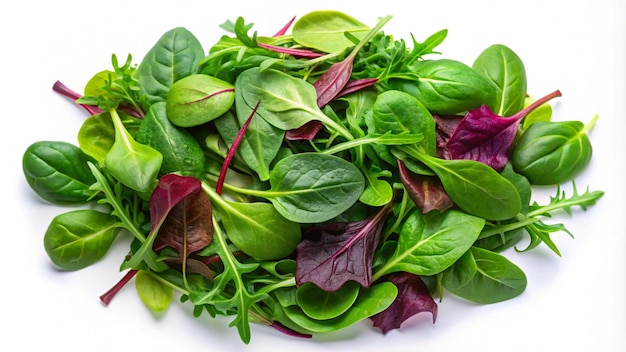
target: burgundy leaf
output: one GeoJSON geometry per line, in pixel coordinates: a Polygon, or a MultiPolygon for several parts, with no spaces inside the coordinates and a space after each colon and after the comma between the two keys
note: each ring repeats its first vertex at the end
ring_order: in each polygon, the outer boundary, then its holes
{"type": "Polygon", "coordinates": [[[361,39],[354,47],[348,56],[341,61],[332,64],[326,72],[320,76],[314,84],[317,94],[317,103],[319,107],[324,106],[338,96],[344,89],[352,74],[353,63],[356,56],[360,50],[382,27],[392,17],[388,16],[384,18],[361,39]]]}
{"type": "Polygon", "coordinates": [[[385,334],[391,330],[399,328],[404,321],[419,313],[428,312],[432,313],[433,323],[436,321],[438,306],[431,296],[427,287],[418,275],[402,272],[390,276],[389,281],[393,283],[398,289],[398,294],[390,306],[385,310],[369,318],[373,321],[373,326],[378,328],[385,334]]]}
{"type": "Polygon", "coordinates": [[[433,210],[437,210],[442,212],[454,205],[454,203],[445,191],[442,184],[437,177],[420,175],[410,172],[401,160],[397,161],[399,170],[399,174],[402,182],[409,195],[418,208],[425,214],[433,210]]]}
{"type": "Polygon", "coordinates": [[[361,79],[353,80],[348,81],[344,87],[339,93],[336,97],[341,97],[354,92],[370,87],[374,85],[378,82],[378,78],[365,78],[361,79]]]}
{"type": "Polygon", "coordinates": [[[371,269],[374,253],[379,241],[380,234],[384,223],[384,219],[391,208],[392,201],[369,218],[361,221],[323,224],[313,226],[303,233],[303,239],[297,247],[296,262],[296,284],[301,285],[307,282],[312,282],[325,291],[333,292],[339,289],[345,282],[353,280],[368,288],[371,283],[371,269]]]}
{"type": "Polygon", "coordinates": [[[345,60],[332,64],[328,70],[313,83],[317,93],[317,103],[320,108],[334,99],[344,88],[351,77],[354,57],[354,55],[349,55],[345,60]]]}
{"type": "Polygon", "coordinates": [[[259,42],[256,42],[258,46],[272,51],[293,56],[299,58],[318,58],[324,55],[323,54],[309,50],[305,49],[289,48],[272,45],[259,42]]]}
{"type": "Polygon", "coordinates": [[[508,161],[509,150],[515,138],[520,121],[537,107],[555,97],[561,96],[561,92],[557,90],[546,96],[537,100],[527,107],[510,117],[502,117],[495,114],[485,105],[469,111],[460,122],[447,142],[446,147],[451,159],[468,159],[482,162],[498,171],[502,170],[508,161]]]}
{"type": "Polygon", "coordinates": [[[323,124],[319,121],[313,120],[306,123],[299,128],[286,131],[285,136],[286,140],[309,140],[307,141],[313,140],[319,131],[323,128],[323,124]]]}
{"type": "Polygon", "coordinates": [[[246,120],[240,129],[229,149],[221,167],[220,174],[217,181],[216,189],[216,193],[221,194],[224,181],[231,162],[240,143],[241,142],[250,123],[257,110],[260,103],[260,100],[258,100],[250,115],[246,120]]]}
{"type": "Polygon", "coordinates": [[[278,32],[273,35],[273,37],[276,37],[281,36],[287,33],[288,30],[296,19],[296,16],[293,16],[290,21],[287,22],[278,32]]]}
{"type": "Polygon", "coordinates": [[[436,139],[437,157],[444,159],[450,159],[449,153],[445,147],[447,143],[451,136],[463,117],[461,116],[445,116],[433,115],[436,125],[436,139]]]}
{"type": "Polygon", "coordinates": [[[269,323],[270,326],[276,330],[287,335],[292,337],[303,338],[312,338],[312,334],[302,333],[296,331],[283,325],[278,322],[274,321],[269,323]]]}
{"type": "Polygon", "coordinates": [[[207,195],[202,190],[200,181],[194,177],[171,174],[167,174],[160,179],[157,187],[151,195],[149,202],[151,225],[151,232],[158,231],[158,235],[155,242],[155,246],[169,246],[177,250],[181,255],[181,259],[185,260],[189,254],[205,247],[211,242],[213,233],[211,210],[211,205],[207,195]]]}

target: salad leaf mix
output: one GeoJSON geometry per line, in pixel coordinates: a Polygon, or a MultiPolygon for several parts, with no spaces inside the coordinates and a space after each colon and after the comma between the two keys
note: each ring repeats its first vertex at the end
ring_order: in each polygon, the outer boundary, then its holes
{"type": "Polygon", "coordinates": [[[382,30],[392,16],[382,17],[372,28],[343,12],[315,11],[293,19],[275,34],[261,36],[241,17],[220,26],[227,32],[207,50],[191,32],[181,27],[165,32],[137,65],[129,54],[122,66],[114,54],[111,68],[94,74],[81,95],[57,81],[52,88],[88,112],[77,134],[77,145],[62,141],[37,141],[23,155],[23,174],[34,192],[48,202],[77,207],[54,218],[44,235],[44,247],[52,263],[67,270],[81,270],[103,258],[118,236],[132,236],[132,243],[119,269],[125,275],[100,299],[108,305],[120,288],[133,279],[139,297],[151,311],[165,311],[175,297],[194,306],[194,315],[228,316],[244,344],[251,341],[250,323],[264,324],[298,338],[335,331],[367,319],[384,334],[423,311],[437,317],[437,303],[446,293],[487,305],[522,295],[528,284],[524,272],[505,256],[505,250],[527,251],[543,244],[560,256],[551,234],[570,231],[562,224],[547,223],[553,214],[591,206],[603,195],[603,191],[577,190],[574,179],[591,160],[592,147],[587,133],[596,121],[553,121],[549,102],[562,95],[559,89],[534,99],[528,92],[524,64],[513,50],[499,43],[484,49],[471,65],[441,57],[436,47],[446,39],[447,30],[438,31],[421,41],[397,39],[382,30]],[[531,201],[533,186],[554,186],[555,194],[546,205],[531,201]],[[564,182],[573,182],[573,194],[566,195],[560,188],[564,182]]]}

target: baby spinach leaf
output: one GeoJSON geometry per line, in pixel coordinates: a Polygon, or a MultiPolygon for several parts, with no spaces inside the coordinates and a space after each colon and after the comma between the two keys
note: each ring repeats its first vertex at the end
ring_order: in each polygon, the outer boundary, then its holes
{"type": "Polygon", "coordinates": [[[347,282],[337,290],[333,292],[326,291],[321,289],[313,283],[307,282],[297,288],[296,293],[297,304],[307,316],[313,319],[322,320],[335,318],[346,312],[353,305],[357,298],[359,293],[360,285],[355,282],[347,282]]]}
{"type": "MultiPolygon", "coordinates": [[[[166,100],[168,91],[173,84],[180,79],[196,72],[200,61],[205,56],[204,51],[199,41],[187,28],[178,27],[170,30],[162,35],[157,42],[146,54],[137,69],[139,85],[142,94],[146,95],[149,104],[166,100]]],[[[148,110],[148,106],[144,106],[144,110],[148,110]]]]}
{"type": "Polygon", "coordinates": [[[79,148],[70,143],[59,141],[40,141],[32,144],[27,148],[22,157],[22,167],[26,180],[35,193],[43,199],[53,203],[86,203],[92,196],[93,192],[89,192],[89,188],[95,181],[86,162],[93,160],[79,148]]]}
{"type": "Polygon", "coordinates": [[[292,31],[293,38],[298,44],[324,52],[331,53],[344,50],[355,44],[346,37],[344,33],[348,32],[353,36],[359,39],[367,35],[370,30],[369,27],[347,14],[336,11],[313,11],[299,18],[294,24],[292,31]]]}
{"type": "Polygon", "coordinates": [[[467,257],[458,265],[470,265],[469,269],[458,268],[454,267],[448,271],[444,272],[443,281],[444,288],[453,294],[476,303],[489,304],[504,301],[520,295],[526,289],[527,281],[524,271],[500,254],[476,247],[472,247],[467,253],[467,257]]]}
{"type": "Polygon", "coordinates": [[[511,163],[516,171],[528,178],[531,184],[542,185],[559,184],[571,179],[583,169],[590,161],[592,154],[592,147],[586,132],[591,129],[597,119],[596,115],[593,120],[586,126],[581,121],[538,122],[531,125],[520,138],[511,156],[511,163]]]}
{"type": "Polygon", "coordinates": [[[110,113],[99,113],[101,114],[94,115],[85,120],[81,126],[78,133],[78,144],[81,150],[96,160],[98,163],[103,164],[106,156],[114,143],[115,137],[115,131],[112,119],[110,113]]]}
{"type": "Polygon", "coordinates": [[[360,321],[378,313],[384,310],[391,305],[397,294],[398,290],[394,284],[390,282],[382,282],[369,288],[364,288],[360,290],[359,294],[352,307],[342,314],[335,318],[322,320],[313,319],[309,317],[296,305],[285,307],[283,309],[287,317],[299,326],[312,332],[328,332],[337,331],[348,327],[360,321]]]}
{"type": "Polygon", "coordinates": [[[492,84],[470,67],[456,60],[444,59],[437,60],[425,60],[417,62],[412,68],[412,73],[418,77],[417,83],[411,80],[394,80],[390,83],[393,88],[409,93],[419,99],[431,113],[442,115],[452,115],[476,108],[492,101],[495,89],[492,84]]]}
{"type": "Polygon", "coordinates": [[[194,74],[184,77],[175,82],[170,88],[167,95],[166,104],[167,115],[169,119],[174,125],[182,127],[189,127],[201,125],[215,119],[230,109],[234,102],[234,87],[229,83],[208,75],[202,74],[194,74]]]}
{"type": "Polygon", "coordinates": [[[173,291],[172,287],[166,285],[152,276],[152,274],[146,271],[141,270],[137,272],[135,279],[135,285],[137,293],[142,301],[151,311],[159,313],[167,309],[172,301],[173,291]]]}
{"type": "MultiPolygon", "coordinates": [[[[267,181],[270,176],[271,163],[273,162],[279,152],[285,133],[286,132],[270,124],[262,118],[253,118],[249,123],[237,149],[237,153],[242,159],[246,161],[247,166],[256,173],[261,181],[267,181]]],[[[229,148],[232,145],[245,121],[240,118],[242,115],[228,112],[213,121],[221,136],[229,148]]],[[[254,109],[249,112],[252,113],[254,109]]]]}
{"type": "Polygon", "coordinates": [[[337,156],[315,153],[300,153],[285,157],[277,162],[270,175],[271,190],[259,193],[268,199],[283,216],[291,221],[303,223],[315,223],[327,221],[344,212],[357,201],[364,189],[364,178],[359,169],[349,162],[337,156]]]}
{"type": "Polygon", "coordinates": [[[161,167],[163,158],[162,154],[150,146],[136,142],[126,129],[123,124],[116,110],[111,110],[110,112],[115,129],[115,142],[105,157],[104,164],[105,168],[111,175],[130,188],[140,192],[148,192],[152,190],[157,181],[157,177],[161,167]]]}
{"type": "Polygon", "coordinates": [[[502,116],[510,116],[516,113],[522,109],[524,105],[526,95],[527,83],[525,68],[522,61],[516,53],[507,46],[500,44],[494,44],[485,49],[476,59],[471,67],[495,85],[495,96],[492,104],[488,104],[493,110],[495,114],[502,116]]]}
{"type": "Polygon", "coordinates": [[[301,238],[301,229],[298,223],[285,219],[270,203],[256,202],[248,203],[217,200],[214,195],[212,199],[221,211],[219,212],[222,223],[229,236],[229,240],[239,249],[248,255],[259,260],[273,260],[287,257],[294,252],[301,238]]]}
{"type": "Polygon", "coordinates": [[[333,132],[339,133],[347,139],[353,139],[352,135],[340,124],[331,119],[320,110],[317,103],[317,94],[314,86],[306,81],[274,69],[261,70],[257,67],[242,72],[237,78],[235,85],[236,98],[235,103],[238,116],[249,116],[256,103],[261,101],[256,113],[273,126],[286,131],[299,128],[308,122],[316,120],[321,122],[333,132]]]}
{"type": "Polygon", "coordinates": [[[436,212],[430,212],[422,215],[420,211],[414,210],[407,218],[401,229],[395,252],[388,262],[375,273],[373,280],[377,279],[384,275],[402,271],[418,275],[434,275],[444,270],[450,266],[467,251],[478,237],[485,223],[484,219],[467,214],[460,211],[450,209],[442,213],[436,212]]]}
{"type": "Polygon", "coordinates": [[[237,115],[249,116],[251,111],[258,101],[261,101],[257,112],[261,117],[274,126],[283,130],[297,129],[311,120],[318,120],[323,113],[317,106],[315,89],[310,83],[273,69],[261,71],[257,67],[245,71],[238,76],[235,87],[236,96],[237,115]]]}
{"type": "Polygon", "coordinates": [[[388,281],[393,283],[398,289],[397,297],[389,307],[380,313],[374,315],[369,319],[373,322],[373,326],[381,330],[385,334],[391,330],[400,328],[402,323],[414,315],[424,312],[430,312],[435,323],[438,309],[437,305],[431,296],[427,287],[419,276],[408,273],[401,273],[392,274],[388,281]]]}
{"type": "Polygon", "coordinates": [[[107,213],[89,209],[81,209],[67,212],[56,216],[49,225],[44,235],[44,249],[53,263],[63,269],[76,270],[84,268],[93,264],[103,258],[110,248],[120,229],[116,218],[107,213]]]}
{"type": "Polygon", "coordinates": [[[521,209],[520,194],[513,184],[490,167],[482,163],[470,160],[446,160],[419,154],[415,156],[434,171],[439,178],[447,193],[456,205],[470,214],[492,220],[505,220],[515,217],[521,209]]]}
{"type": "Polygon", "coordinates": [[[163,175],[175,172],[184,175],[200,178],[204,176],[206,158],[204,152],[197,139],[187,130],[176,126],[171,123],[166,112],[166,102],[160,102],[152,105],[148,111],[137,133],[136,138],[137,142],[151,147],[162,154],[163,159],[161,167],[159,171],[159,175],[163,175]]]}
{"type": "Polygon", "coordinates": [[[371,133],[378,133],[383,134],[389,132],[396,134],[409,133],[423,135],[423,140],[414,145],[423,152],[430,155],[435,155],[436,149],[436,144],[435,123],[431,114],[421,102],[409,94],[401,91],[391,90],[379,94],[373,106],[371,121],[369,127],[371,133]]]}

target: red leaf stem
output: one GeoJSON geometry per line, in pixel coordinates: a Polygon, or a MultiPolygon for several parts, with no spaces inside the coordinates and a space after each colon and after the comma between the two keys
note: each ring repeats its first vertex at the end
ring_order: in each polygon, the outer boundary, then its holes
{"type": "Polygon", "coordinates": [[[231,162],[240,143],[251,121],[257,110],[260,103],[260,99],[256,104],[250,115],[242,126],[233,142],[228,151],[224,161],[222,165],[215,189],[217,194],[221,194],[225,177],[231,162]]]}
{"type": "Polygon", "coordinates": [[[286,33],[296,19],[296,16],[295,16],[293,17],[292,17],[290,21],[288,21],[275,35],[274,33],[273,37],[283,36],[282,35],[286,34],[286,33]]]}
{"type": "Polygon", "coordinates": [[[117,293],[135,276],[138,270],[132,270],[128,271],[122,278],[121,280],[116,283],[113,287],[99,297],[101,301],[105,306],[109,304],[117,293]]]}
{"type": "MultiPolygon", "coordinates": [[[[76,102],[81,96],[81,95],[70,89],[60,81],[56,81],[53,85],[52,90],[66,97],[71,99],[76,102]]],[[[95,106],[83,104],[78,104],[83,108],[91,115],[95,115],[103,112],[102,110],[95,106]]]]}
{"type": "Polygon", "coordinates": [[[306,58],[318,58],[324,55],[323,54],[309,50],[305,49],[287,48],[258,42],[257,45],[260,47],[280,53],[287,54],[291,55],[295,57],[306,58]]]}

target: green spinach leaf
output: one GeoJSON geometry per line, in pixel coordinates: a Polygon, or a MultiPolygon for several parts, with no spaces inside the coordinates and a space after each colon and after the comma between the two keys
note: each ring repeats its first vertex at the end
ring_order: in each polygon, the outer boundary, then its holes
{"type": "Polygon", "coordinates": [[[486,49],[477,57],[472,66],[473,69],[495,85],[495,94],[493,102],[489,105],[494,113],[500,116],[510,116],[518,112],[523,108],[526,96],[527,82],[525,68],[522,61],[516,53],[505,45],[499,44],[494,44],[486,49]]]}
{"type": "MultiPolygon", "coordinates": [[[[205,56],[204,51],[199,41],[187,28],[177,27],[163,34],[155,44],[146,54],[137,69],[138,78],[140,90],[147,98],[149,104],[166,100],[169,89],[176,81],[191,74],[196,73],[200,60],[205,56]]],[[[149,106],[144,106],[144,110],[148,110],[149,106]]]]}
{"type": "Polygon", "coordinates": [[[42,199],[55,203],[85,203],[94,195],[88,189],[95,181],[86,162],[93,160],[79,148],[72,144],[60,141],[39,141],[30,145],[23,154],[22,163],[23,172],[29,185],[42,199]]]}
{"type": "Polygon", "coordinates": [[[444,288],[453,294],[476,303],[487,304],[495,303],[510,299],[519,295],[526,289],[527,281],[525,274],[520,268],[501,255],[481,248],[473,247],[464,255],[468,256],[460,261],[452,268],[444,272],[443,283],[444,288]]]}
{"type": "Polygon", "coordinates": [[[107,213],[88,209],[80,209],[57,215],[50,224],[44,235],[44,247],[49,257],[54,264],[64,269],[73,270],[81,269],[91,265],[103,258],[110,248],[120,229],[116,218],[107,213]]]}

